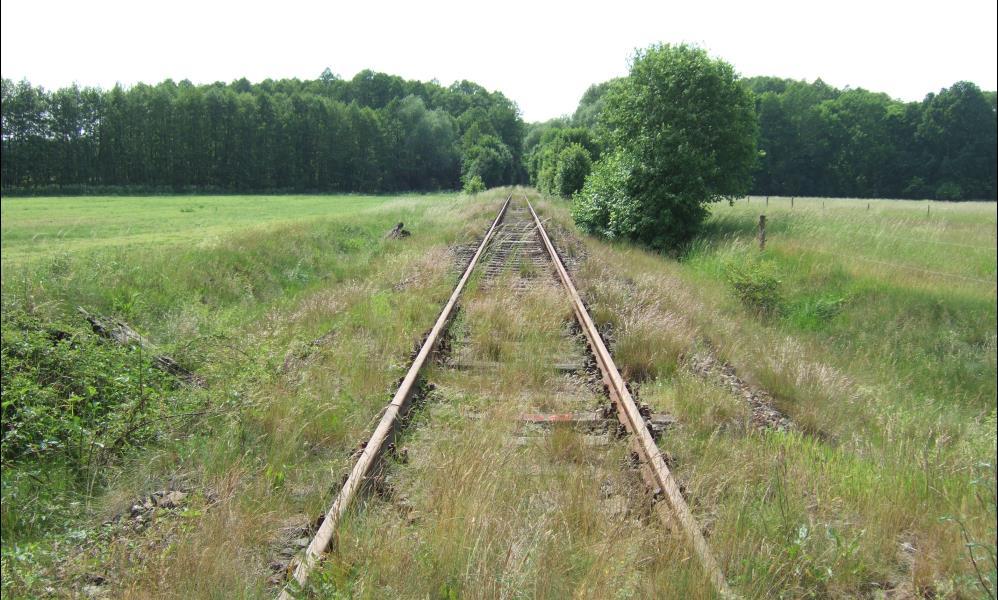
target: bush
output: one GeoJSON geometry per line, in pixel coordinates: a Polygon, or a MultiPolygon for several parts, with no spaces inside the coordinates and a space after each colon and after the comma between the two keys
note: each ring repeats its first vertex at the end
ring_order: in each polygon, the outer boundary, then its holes
{"type": "Polygon", "coordinates": [[[487,188],[499,186],[512,180],[514,170],[513,165],[513,158],[509,149],[498,137],[491,135],[481,135],[465,152],[462,167],[462,180],[466,182],[477,175],[487,188]]]}
{"type": "Polygon", "coordinates": [[[625,152],[620,151],[606,156],[596,163],[591,173],[586,179],[582,189],[573,197],[572,215],[577,225],[585,232],[610,239],[621,237],[629,237],[635,232],[636,204],[627,191],[634,160],[625,152]]]}
{"type": "Polygon", "coordinates": [[[589,131],[581,128],[553,128],[544,132],[537,143],[530,151],[525,159],[528,175],[532,184],[543,192],[564,197],[570,197],[581,188],[592,167],[593,159],[599,156],[599,150],[589,131]]]}
{"type": "Polygon", "coordinates": [[[579,144],[572,144],[560,152],[554,178],[553,187],[555,194],[564,197],[570,197],[583,187],[585,180],[592,168],[592,163],[589,152],[579,144]]]}
{"type": "Polygon", "coordinates": [[[173,402],[170,393],[175,383],[171,376],[153,366],[153,357],[134,348],[125,348],[104,341],[86,329],[47,324],[17,309],[5,305],[2,318],[2,439],[0,454],[5,465],[22,458],[58,457],[71,469],[82,473],[131,444],[139,443],[154,433],[154,423],[167,412],[173,402]]]}
{"type": "Polygon", "coordinates": [[[731,65],[709,57],[704,50],[688,46],[655,45],[636,54],[628,77],[608,89],[598,131],[605,146],[630,154],[626,193],[615,197],[628,203],[623,209],[625,218],[605,220],[601,227],[612,237],[628,237],[658,249],[678,249],[696,233],[708,213],[706,205],[717,200],[738,198],[748,192],[756,156],[755,141],[758,124],[752,93],[740,84],[731,65]]]}
{"type": "Polygon", "coordinates": [[[961,186],[953,182],[947,181],[938,186],[936,193],[936,199],[952,201],[962,200],[964,196],[961,186]]]}
{"type": "Polygon", "coordinates": [[[476,174],[472,174],[470,177],[466,177],[464,182],[463,189],[464,193],[469,194],[478,194],[486,189],[485,185],[480,176],[476,174]]]}
{"type": "Polygon", "coordinates": [[[759,260],[751,259],[739,261],[733,261],[728,264],[726,270],[726,277],[733,290],[734,294],[744,306],[761,314],[770,315],[778,312],[782,306],[781,281],[775,266],[771,263],[759,260]]]}

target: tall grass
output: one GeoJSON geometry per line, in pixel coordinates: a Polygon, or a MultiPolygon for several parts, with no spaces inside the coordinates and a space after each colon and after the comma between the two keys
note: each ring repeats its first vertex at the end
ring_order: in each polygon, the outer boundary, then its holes
{"type": "MultiPolygon", "coordinates": [[[[536,199],[558,246],[582,258],[575,280],[639,399],[680,419],[661,444],[734,589],[747,597],[892,596],[978,597],[983,591],[966,543],[994,546],[994,479],[982,465],[996,463],[994,205],[912,203],[849,201],[770,199],[768,249],[760,254],[752,242],[763,198],[717,207],[705,234],[681,261],[578,236],[562,201],[536,199]],[[798,427],[785,433],[754,428],[744,399],[684,368],[685,356],[707,343],[745,379],[770,391],[798,427]],[[779,283],[773,311],[744,305],[731,283],[732,268],[764,263],[779,283]]],[[[20,465],[4,466],[3,510],[40,515],[53,502],[68,509],[35,528],[3,527],[3,597],[31,597],[82,587],[95,572],[106,576],[115,597],[269,597],[270,563],[284,550],[286,528],[321,515],[408,363],[411,348],[428,329],[457,277],[451,246],[480,238],[505,193],[496,190],[473,197],[435,196],[408,199],[304,198],[283,206],[259,198],[233,199],[210,219],[187,197],[142,213],[159,199],[123,199],[102,209],[83,200],[3,199],[3,301],[43,320],[73,319],[76,304],[123,318],[210,381],[200,401],[210,414],[177,428],[164,423],[159,440],[108,465],[102,486],[89,495],[71,483],[10,498],[20,465]],[[195,491],[183,508],[139,532],[104,534],[103,519],[127,510],[136,497],[176,482],[195,491]],[[384,233],[400,219],[415,235],[403,241],[384,240],[384,233]],[[57,218],[15,211],[54,210],[57,218]],[[32,230],[51,240],[32,246],[32,230]],[[204,216],[200,230],[185,218],[204,216]]],[[[595,407],[601,400],[582,379],[559,373],[551,364],[579,359],[580,345],[566,334],[572,311],[552,282],[509,297],[472,284],[455,327],[454,356],[503,366],[460,371],[440,364],[427,374],[436,387],[402,440],[381,490],[356,507],[314,583],[322,593],[369,597],[705,597],[711,595],[683,540],[658,524],[620,441],[594,442],[578,431],[526,431],[515,419],[520,412],[565,412],[595,407]]],[[[504,277],[545,277],[530,268],[504,277]]]]}
{"type": "Polygon", "coordinates": [[[677,263],[635,249],[590,242],[590,257],[580,277],[580,287],[626,352],[617,353],[624,369],[650,361],[651,349],[633,356],[627,317],[652,310],[657,317],[664,347],[695,349],[704,337],[747,379],[775,394],[779,407],[797,423],[799,433],[762,432],[746,427],[744,410],[718,397],[717,385],[680,371],[650,380],[639,388],[643,401],[675,412],[686,426],[668,441],[691,495],[716,517],[712,541],[740,591],[755,596],[850,596],[883,592],[972,598],[981,593],[965,543],[951,516],[967,522],[973,539],[993,546],[995,531],[987,510],[976,501],[976,465],[995,463],[995,214],[993,205],[933,205],[928,217],[922,203],[849,201],[795,200],[794,209],[770,199],[767,250],[760,253],[753,240],[763,198],[716,207],[705,236],[677,263]],[[771,311],[759,311],[732,283],[731,270],[762,263],[777,283],[771,311]],[[633,302],[647,296],[655,302],[633,302]]]}

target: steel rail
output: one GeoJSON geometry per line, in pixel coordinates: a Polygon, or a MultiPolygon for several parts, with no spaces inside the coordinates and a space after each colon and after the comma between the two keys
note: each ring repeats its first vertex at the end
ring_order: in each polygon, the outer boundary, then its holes
{"type": "Polygon", "coordinates": [[[693,547],[703,569],[717,592],[724,598],[735,597],[708,545],[657,445],[645,426],[643,418],[582,300],[531,203],[524,194],[524,198],[536,224],[536,228],[569,296],[577,319],[588,340],[619,419],[631,435],[631,445],[641,461],[642,476],[655,495],[662,494],[668,505],[669,513],[659,508],[658,513],[669,528],[675,521],[693,547]]]}
{"type": "MultiPolygon", "coordinates": [[[[459,297],[493,235],[506,212],[512,197],[512,192],[506,199],[443,309],[384,413],[377,427],[362,452],[308,547],[303,558],[295,568],[293,578],[300,586],[305,584],[312,569],[329,547],[338,526],[353,500],[362,487],[386,442],[398,424],[399,418],[409,404],[420,373],[436,343],[451,317],[459,297]]],[[[289,589],[285,587],[279,596],[279,600],[293,600],[289,589]]]]}

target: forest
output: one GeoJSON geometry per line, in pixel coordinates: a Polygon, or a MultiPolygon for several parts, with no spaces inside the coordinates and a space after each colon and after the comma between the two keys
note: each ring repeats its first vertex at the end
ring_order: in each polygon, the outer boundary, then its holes
{"type": "MultiPolygon", "coordinates": [[[[232,192],[377,192],[442,190],[529,182],[550,193],[570,197],[581,185],[604,149],[597,142],[603,95],[620,79],[594,85],[583,95],[575,114],[543,123],[525,124],[514,101],[468,80],[444,86],[366,70],[346,80],[327,70],[315,80],[246,81],[195,85],[187,81],[98,89],[73,86],[52,91],[5,78],[2,84],[2,186],[5,194],[232,192]]],[[[913,103],[862,89],[839,89],[824,83],[755,76],[739,80],[753,93],[759,127],[752,192],[765,195],[956,199],[996,199],[996,94],[962,81],[913,103]]]]}
{"type": "Polygon", "coordinates": [[[500,92],[491,92],[466,80],[444,87],[434,82],[409,81],[390,75],[365,70],[346,81],[326,70],[317,80],[267,80],[253,85],[244,79],[227,84],[194,85],[186,81],[103,90],[73,86],[50,92],[26,82],[2,82],[3,192],[34,191],[42,193],[135,192],[343,191],[352,192],[453,189],[476,176],[488,187],[517,180],[524,125],[516,105],[500,92]]]}

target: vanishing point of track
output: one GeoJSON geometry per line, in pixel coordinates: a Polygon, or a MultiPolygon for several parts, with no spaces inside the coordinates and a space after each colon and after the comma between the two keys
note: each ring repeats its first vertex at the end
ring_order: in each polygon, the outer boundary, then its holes
{"type": "MultiPolygon", "coordinates": [[[[452,320],[461,295],[480,262],[484,262],[483,283],[488,286],[512,263],[519,265],[527,261],[533,266],[553,266],[556,276],[569,298],[576,321],[585,337],[618,420],[627,432],[632,453],[637,459],[641,476],[655,502],[654,509],[667,527],[677,529],[691,546],[707,578],[722,597],[733,596],[726,580],[661,453],[642,414],[627,387],[541,220],[526,197],[519,203],[510,194],[503,203],[497,215],[469,261],[461,277],[372,434],[306,550],[294,569],[293,579],[304,586],[311,571],[331,545],[339,525],[353,501],[376,471],[383,452],[399,429],[416,391],[421,373],[452,320]],[[489,261],[481,261],[488,252],[489,261]]],[[[288,588],[280,594],[281,600],[291,600],[288,588]]]]}

